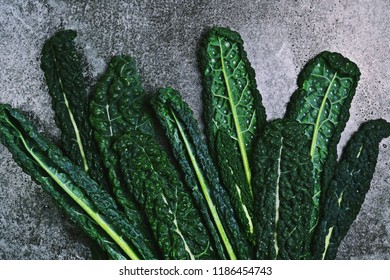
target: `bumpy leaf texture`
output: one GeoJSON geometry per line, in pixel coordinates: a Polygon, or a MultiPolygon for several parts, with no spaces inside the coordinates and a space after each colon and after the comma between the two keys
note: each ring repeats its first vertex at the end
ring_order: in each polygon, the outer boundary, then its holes
{"type": "Polygon", "coordinates": [[[254,70],[252,69],[243,46],[243,41],[238,33],[228,29],[219,27],[212,29],[206,34],[201,51],[201,69],[203,77],[205,112],[205,119],[207,138],[213,158],[220,172],[222,182],[228,189],[235,210],[238,214],[240,223],[245,229],[248,239],[253,241],[253,213],[252,168],[251,155],[256,138],[266,122],[266,114],[261,100],[261,96],[257,88],[254,70]]]}
{"type": "Polygon", "coordinates": [[[256,83],[254,71],[251,67],[244,49],[242,40],[239,34],[226,28],[217,27],[210,30],[206,36],[201,51],[201,69],[203,77],[204,91],[205,115],[206,132],[212,156],[219,170],[222,182],[228,189],[235,210],[238,214],[241,226],[245,229],[248,239],[253,241],[253,209],[252,172],[251,155],[256,138],[266,122],[266,115],[256,83]]]}
{"type": "Polygon", "coordinates": [[[74,221],[114,259],[138,259],[142,258],[151,259],[155,258],[153,252],[140,234],[136,232],[129,222],[118,208],[111,196],[95,182],[78,166],[72,163],[67,157],[63,156],[62,152],[46,138],[37,132],[37,130],[23,114],[7,105],[0,105],[0,140],[9,150],[20,167],[53,196],[58,205],[62,207],[66,214],[74,221]]]}
{"type": "Polygon", "coordinates": [[[155,237],[163,253],[163,259],[189,259],[193,260],[198,259],[217,259],[211,240],[206,228],[203,224],[198,211],[193,202],[189,190],[181,183],[179,174],[175,170],[163,148],[157,142],[155,138],[139,131],[134,134],[127,134],[117,142],[116,147],[120,156],[121,169],[128,186],[145,212],[151,225],[155,237]]]}
{"type": "Polygon", "coordinates": [[[109,67],[97,86],[96,93],[91,103],[91,122],[94,128],[94,134],[97,141],[111,180],[117,200],[121,202],[129,217],[136,214],[137,209],[142,209],[146,219],[137,218],[136,222],[137,226],[148,228],[162,253],[161,257],[165,259],[210,259],[215,258],[208,234],[191,199],[189,192],[181,183],[179,176],[169,160],[165,151],[157,142],[152,120],[145,105],[146,94],[141,84],[141,80],[136,70],[134,59],[128,56],[117,56],[112,59],[109,67]]]}
{"type": "Polygon", "coordinates": [[[160,89],[158,94],[153,98],[152,103],[158,118],[165,130],[165,132],[173,148],[174,154],[179,163],[187,184],[192,189],[192,193],[198,207],[202,213],[204,219],[207,223],[209,231],[213,237],[215,245],[221,258],[234,259],[252,259],[253,255],[252,248],[247,240],[243,231],[239,224],[226,190],[220,185],[218,174],[212,162],[205,144],[203,140],[197,123],[190,108],[182,99],[179,92],[171,88],[160,89]]]}
{"type": "Polygon", "coordinates": [[[74,41],[77,34],[74,30],[62,30],[46,41],[43,47],[41,55],[41,67],[44,72],[46,81],[52,101],[52,106],[55,113],[55,120],[57,125],[61,131],[61,147],[66,155],[74,162],[80,166],[97,182],[104,187],[107,187],[102,165],[101,161],[96,152],[96,145],[94,141],[91,128],[88,119],[89,112],[88,107],[89,99],[83,75],[83,71],[80,60],[80,56],[76,48],[74,41]]]}
{"type": "Polygon", "coordinates": [[[326,162],[337,162],[337,145],[340,139],[342,133],[349,118],[349,109],[360,76],[360,72],[357,66],[348,59],[337,53],[322,52],[310,61],[305,66],[298,79],[298,89],[293,95],[287,111],[287,116],[298,121],[306,126],[305,132],[307,137],[311,140],[310,153],[313,164],[314,190],[313,200],[315,205],[311,220],[311,228],[314,229],[318,220],[321,192],[325,189],[327,184],[322,185],[323,172],[330,172],[331,166],[324,168],[326,162]]]}
{"type": "Polygon", "coordinates": [[[119,160],[120,156],[114,149],[114,145],[125,133],[136,134],[140,132],[152,135],[154,134],[154,129],[151,123],[148,115],[145,111],[145,101],[146,95],[141,83],[141,80],[137,72],[135,62],[130,56],[115,56],[111,60],[108,68],[97,84],[95,94],[92,96],[90,104],[90,120],[100,155],[107,170],[110,183],[116,201],[120,204],[127,216],[132,222],[135,229],[140,232],[148,243],[156,247],[152,233],[152,231],[141,207],[137,202],[133,194],[129,191],[121,169],[119,160]]]}
{"type": "Polygon", "coordinates": [[[255,196],[255,200],[256,250],[256,258],[261,259],[307,259],[310,255],[310,237],[309,230],[310,214],[313,207],[312,198],[313,188],[312,190],[313,179],[311,175],[312,169],[312,164],[309,152],[310,142],[304,134],[304,126],[293,120],[283,119],[285,120],[276,120],[267,125],[255,151],[255,173],[253,179],[253,184],[255,196]]]}
{"type": "Polygon", "coordinates": [[[337,165],[333,177],[330,181],[330,185],[326,191],[318,228],[313,240],[313,250],[314,258],[319,259],[335,259],[338,247],[345,236],[360,210],[370,186],[376,166],[379,150],[379,143],[382,139],[390,136],[390,124],[383,119],[367,121],[360,128],[352,137],[349,141],[343,152],[343,156],[337,165]]]}

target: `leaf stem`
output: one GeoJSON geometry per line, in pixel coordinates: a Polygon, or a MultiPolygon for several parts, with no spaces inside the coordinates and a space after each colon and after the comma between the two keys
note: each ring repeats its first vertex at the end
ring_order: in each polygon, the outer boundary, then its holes
{"type": "Polygon", "coordinates": [[[206,183],[205,179],[190,146],[190,144],[185,134],[184,130],[176,116],[174,112],[171,111],[181,136],[184,142],[187,151],[196,174],[204,196],[213,218],[215,222],[219,233],[221,237],[230,259],[235,260],[237,259],[237,257],[230,242],[219,216],[215,206],[210,196],[209,192],[209,188],[206,183]]]}
{"type": "Polygon", "coordinates": [[[247,156],[246,149],[240,124],[235,104],[234,105],[233,95],[230,82],[229,81],[228,76],[226,72],[225,62],[223,54],[222,47],[221,39],[219,37],[220,52],[222,72],[223,74],[228,96],[229,104],[231,109],[235,127],[241,156],[246,178],[249,188],[250,193],[253,199],[253,192],[251,182],[251,171],[249,165],[248,157],[247,156]]]}
{"type": "Polygon", "coordinates": [[[121,236],[119,236],[115,230],[108,224],[104,220],[100,215],[93,210],[82,200],[68,187],[66,182],[64,182],[52,171],[50,167],[46,164],[34,153],[32,148],[27,144],[26,140],[23,135],[17,127],[7,119],[7,121],[17,132],[24,146],[27,151],[32,157],[55,182],[85,211],[98,225],[102,227],[102,228],[120,247],[128,256],[131,260],[139,260],[140,258],[121,236]]]}
{"type": "Polygon", "coordinates": [[[337,76],[337,72],[336,72],[333,77],[327,89],[321,104],[317,117],[313,132],[312,141],[311,145],[310,154],[312,158],[313,159],[315,152],[316,147],[318,138],[318,134],[320,127],[320,123],[327,99],[331,89],[337,76]]]}

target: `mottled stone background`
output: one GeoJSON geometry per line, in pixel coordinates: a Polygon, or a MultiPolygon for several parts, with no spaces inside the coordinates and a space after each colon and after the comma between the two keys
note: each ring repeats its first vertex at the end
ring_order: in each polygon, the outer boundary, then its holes
{"type": "MultiPolygon", "coordinates": [[[[249,0],[205,1],[146,1],[53,1],[0,0],[0,103],[8,103],[27,112],[45,133],[57,141],[59,133],[54,124],[50,101],[39,64],[40,52],[45,39],[61,28],[72,28],[78,32],[77,42],[86,57],[88,81],[92,86],[102,73],[111,57],[117,54],[131,54],[136,60],[147,91],[153,93],[158,87],[170,85],[181,91],[201,122],[202,110],[200,76],[198,70],[197,52],[200,38],[207,28],[214,25],[227,26],[237,31],[242,35],[249,58],[256,72],[258,84],[270,119],[282,117],[285,111],[285,106],[296,87],[296,77],[305,62],[323,50],[340,52],[358,64],[363,74],[352,105],[350,120],[342,137],[340,148],[363,121],[381,117],[390,121],[390,50],[390,4],[389,0],[313,1],[253,1],[249,0]]],[[[41,188],[30,180],[14,162],[5,147],[0,144],[0,259],[86,259],[91,257],[88,239],[63,216],[51,199],[41,188]]],[[[389,170],[390,154],[390,138],[381,142],[379,159],[372,185],[361,211],[339,251],[338,259],[390,259],[390,174],[389,170]]]]}

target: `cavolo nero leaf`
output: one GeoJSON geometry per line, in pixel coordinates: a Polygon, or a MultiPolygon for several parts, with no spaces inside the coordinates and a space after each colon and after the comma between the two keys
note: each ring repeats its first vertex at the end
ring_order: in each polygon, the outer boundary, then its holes
{"type": "Polygon", "coordinates": [[[183,101],[179,93],[175,90],[171,88],[159,89],[158,93],[152,100],[152,105],[160,122],[162,125],[173,149],[174,155],[178,161],[185,178],[187,185],[191,188],[194,199],[201,212],[204,219],[212,236],[220,258],[227,259],[252,259],[253,255],[252,248],[245,236],[244,231],[240,227],[227,192],[219,182],[218,174],[214,166],[208,153],[207,147],[203,141],[198,125],[189,106],[183,101]]]}
{"type": "Polygon", "coordinates": [[[150,120],[145,110],[145,92],[142,86],[141,81],[136,69],[135,61],[129,56],[121,55],[112,58],[106,71],[97,84],[95,92],[90,101],[90,120],[96,142],[103,162],[108,172],[108,175],[112,190],[116,200],[121,206],[128,217],[133,222],[133,226],[139,231],[150,244],[154,244],[153,238],[149,225],[143,212],[137,202],[133,194],[127,189],[125,180],[121,169],[119,160],[120,156],[114,149],[115,144],[125,133],[137,134],[139,131],[147,134],[154,134],[154,129],[150,120]]]}
{"type": "Polygon", "coordinates": [[[177,173],[171,164],[165,152],[156,141],[156,134],[145,104],[146,96],[136,69],[134,60],[128,56],[117,56],[112,59],[108,69],[97,85],[96,92],[91,102],[91,122],[94,128],[94,134],[99,146],[105,165],[109,171],[109,176],[113,185],[114,192],[130,215],[134,215],[135,210],[133,206],[128,204],[134,199],[134,203],[144,212],[147,220],[143,221],[146,225],[150,224],[149,231],[157,242],[162,253],[164,259],[205,259],[214,257],[213,249],[207,233],[191,200],[189,192],[184,188],[180,181],[177,173]]]}
{"type": "Polygon", "coordinates": [[[212,156],[220,173],[222,183],[227,187],[235,210],[239,216],[240,224],[244,227],[248,238],[253,241],[253,203],[251,154],[257,137],[266,122],[266,115],[256,83],[254,71],[251,67],[244,49],[242,40],[239,34],[226,28],[217,27],[210,30],[206,36],[201,52],[201,70],[203,76],[206,132],[212,156]]]}
{"type": "Polygon", "coordinates": [[[74,41],[77,34],[74,30],[62,30],[57,33],[46,41],[43,47],[41,55],[41,67],[44,72],[45,78],[52,100],[52,104],[55,114],[55,121],[61,131],[61,147],[66,155],[74,162],[80,166],[97,182],[107,188],[101,161],[96,152],[96,145],[93,138],[91,128],[88,119],[88,109],[89,97],[86,88],[79,54],[76,48],[74,41]]]}
{"type": "Polygon", "coordinates": [[[315,205],[312,215],[310,228],[314,229],[317,223],[320,209],[321,192],[325,190],[327,183],[322,184],[323,173],[326,171],[332,173],[332,167],[329,163],[326,168],[331,170],[325,170],[324,166],[326,162],[337,162],[337,145],[347,122],[349,118],[349,109],[360,76],[360,72],[357,66],[352,62],[338,53],[333,53],[325,51],[321,53],[307,63],[303,70],[298,78],[298,89],[293,95],[287,111],[287,116],[298,121],[306,126],[305,132],[307,137],[311,140],[310,153],[313,164],[314,190],[313,202],[315,205]]]}
{"type": "Polygon", "coordinates": [[[338,247],[345,236],[360,210],[370,186],[376,166],[379,150],[379,143],[382,139],[390,136],[390,124],[382,119],[369,121],[363,124],[357,132],[352,136],[344,150],[342,157],[335,170],[333,178],[332,178],[324,196],[324,201],[318,227],[313,240],[313,255],[315,259],[335,259],[338,247]]]}
{"type": "Polygon", "coordinates": [[[167,155],[155,138],[140,131],[135,131],[135,133],[130,133],[123,136],[116,144],[116,148],[120,157],[121,169],[128,186],[144,210],[149,221],[155,237],[162,251],[163,259],[215,259],[216,257],[209,235],[192,200],[189,190],[181,183],[179,175],[169,160],[167,155]]]}
{"type": "Polygon", "coordinates": [[[67,157],[63,156],[62,152],[38,131],[22,113],[8,105],[0,105],[0,140],[11,152],[15,160],[22,168],[28,174],[47,191],[51,194],[56,201],[79,226],[105,250],[109,253],[112,258],[149,259],[155,259],[152,251],[139,233],[134,230],[131,224],[119,210],[111,196],[87,175],[82,168],[72,163],[67,157]]]}
{"type": "Polygon", "coordinates": [[[257,144],[254,154],[255,163],[253,180],[255,207],[256,256],[259,259],[307,259],[310,255],[310,240],[309,225],[312,208],[313,179],[311,175],[312,169],[312,164],[309,152],[310,142],[305,135],[304,126],[295,121],[287,119],[278,119],[268,124],[265,128],[264,133],[257,144]]]}

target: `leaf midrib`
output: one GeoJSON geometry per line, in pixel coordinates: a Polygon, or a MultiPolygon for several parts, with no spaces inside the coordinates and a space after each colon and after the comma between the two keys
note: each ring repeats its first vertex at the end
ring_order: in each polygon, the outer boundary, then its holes
{"type": "Polygon", "coordinates": [[[72,110],[69,105],[69,102],[62,83],[62,80],[59,74],[60,73],[59,68],[55,54],[53,52],[53,58],[55,67],[58,74],[58,80],[60,87],[61,92],[64,100],[64,103],[67,109],[68,113],[76,138],[77,146],[78,144],[80,154],[82,158],[83,163],[84,171],[88,173],[89,169],[89,168],[85,153],[79,130],[75,120],[74,117],[72,110]]]}
{"type": "Polygon", "coordinates": [[[219,216],[216,208],[210,196],[209,192],[209,188],[206,183],[204,176],[191,149],[190,144],[186,136],[183,128],[175,113],[171,109],[171,112],[177,127],[184,142],[185,147],[190,158],[191,163],[194,169],[200,185],[204,196],[219,233],[223,243],[230,258],[231,259],[236,261],[237,257],[232,246],[224,228],[221,220],[219,216]]]}
{"type": "MultiPolygon", "coordinates": [[[[168,201],[172,202],[173,201],[167,199],[165,195],[163,190],[161,190],[161,195],[165,204],[167,205],[168,211],[172,216],[173,214],[173,218],[172,222],[175,227],[174,231],[177,233],[183,242],[184,248],[191,260],[195,260],[195,257],[191,250],[190,246],[189,246],[187,241],[182,232],[177,221],[177,206],[178,200],[177,191],[177,187],[175,187],[175,196],[176,200],[174,201],[175,207],[173,210],[171,206],[168,202],[168,201]]],[[[151,169],[156,177],[160,177],[161,176],[161,172],[157,172],[159,171],[155,168],[153,161],[153,157],[149,155],[144,146],[137,142],[133,143],[138,146],[140,148],[147,158],[150,165],[151,169]]]]}
{"type": "Polygon", "coordinates": [[[241,127],[238,117],[237,111],[233,99],[233,95],[230,82],[226,72],[224,56],[223,55],[223,51],[221,39],[218,39],[220,48],[221,65],[227,92],[228,96],[229,103],[233,118],[235,128],[237,136],[237,141],[239,145],[239,148],[244,169],[246,178],[251,196],[253,199],[253,192],[251,184],[251,172],[247,155],[245,146],[245,142],[243,138],[241,127]]]}
{"type": "Polygon", "coordinates": [[[94,211],[83,201],[68,187],[66,183],[60,180],[56,174],[52,172],[50,168],[34,153],[31,147],[27,144],[26,140],[23,135],[20,131],[13,123],[8,120],[6,120],[15,130],[18,134],[24,146],[27,151],[33,158],[52,179],[73,199],[95,222],[109,235],[132,260],[139,260],[140,258],[130,246],[125,242],[121,236],[117,234],[115,230],[108,224],[104,220],[99,214],[94,211]]]}
{"type": "Polygon", "coordinates": [[[312,141],[311,144],[310,153],[312,160],[314,160],[314,156],[317,144],[319,129],[320,131],[320,124],[321,120],[325,107],[328,96],[332,87],[337,76],[337,71],[333,76],[331,81],[327,88],[326,92],[323,99],[318,113],[317,116],[313,131],[312,141]]]}
{"type": "Polygon", "coordinates": [[[280,216],[280,188],[281,168],[281,162],[283,150],[283,137],[282,135],[280,142],[280,147],[278,156],[277,177],[276,183],[275,198],[275,209],[274,230],[274,243],[275,255],[275,259],[277,259],[279,252],[278,238],[278,234],[277,230],[280,216]]]}

